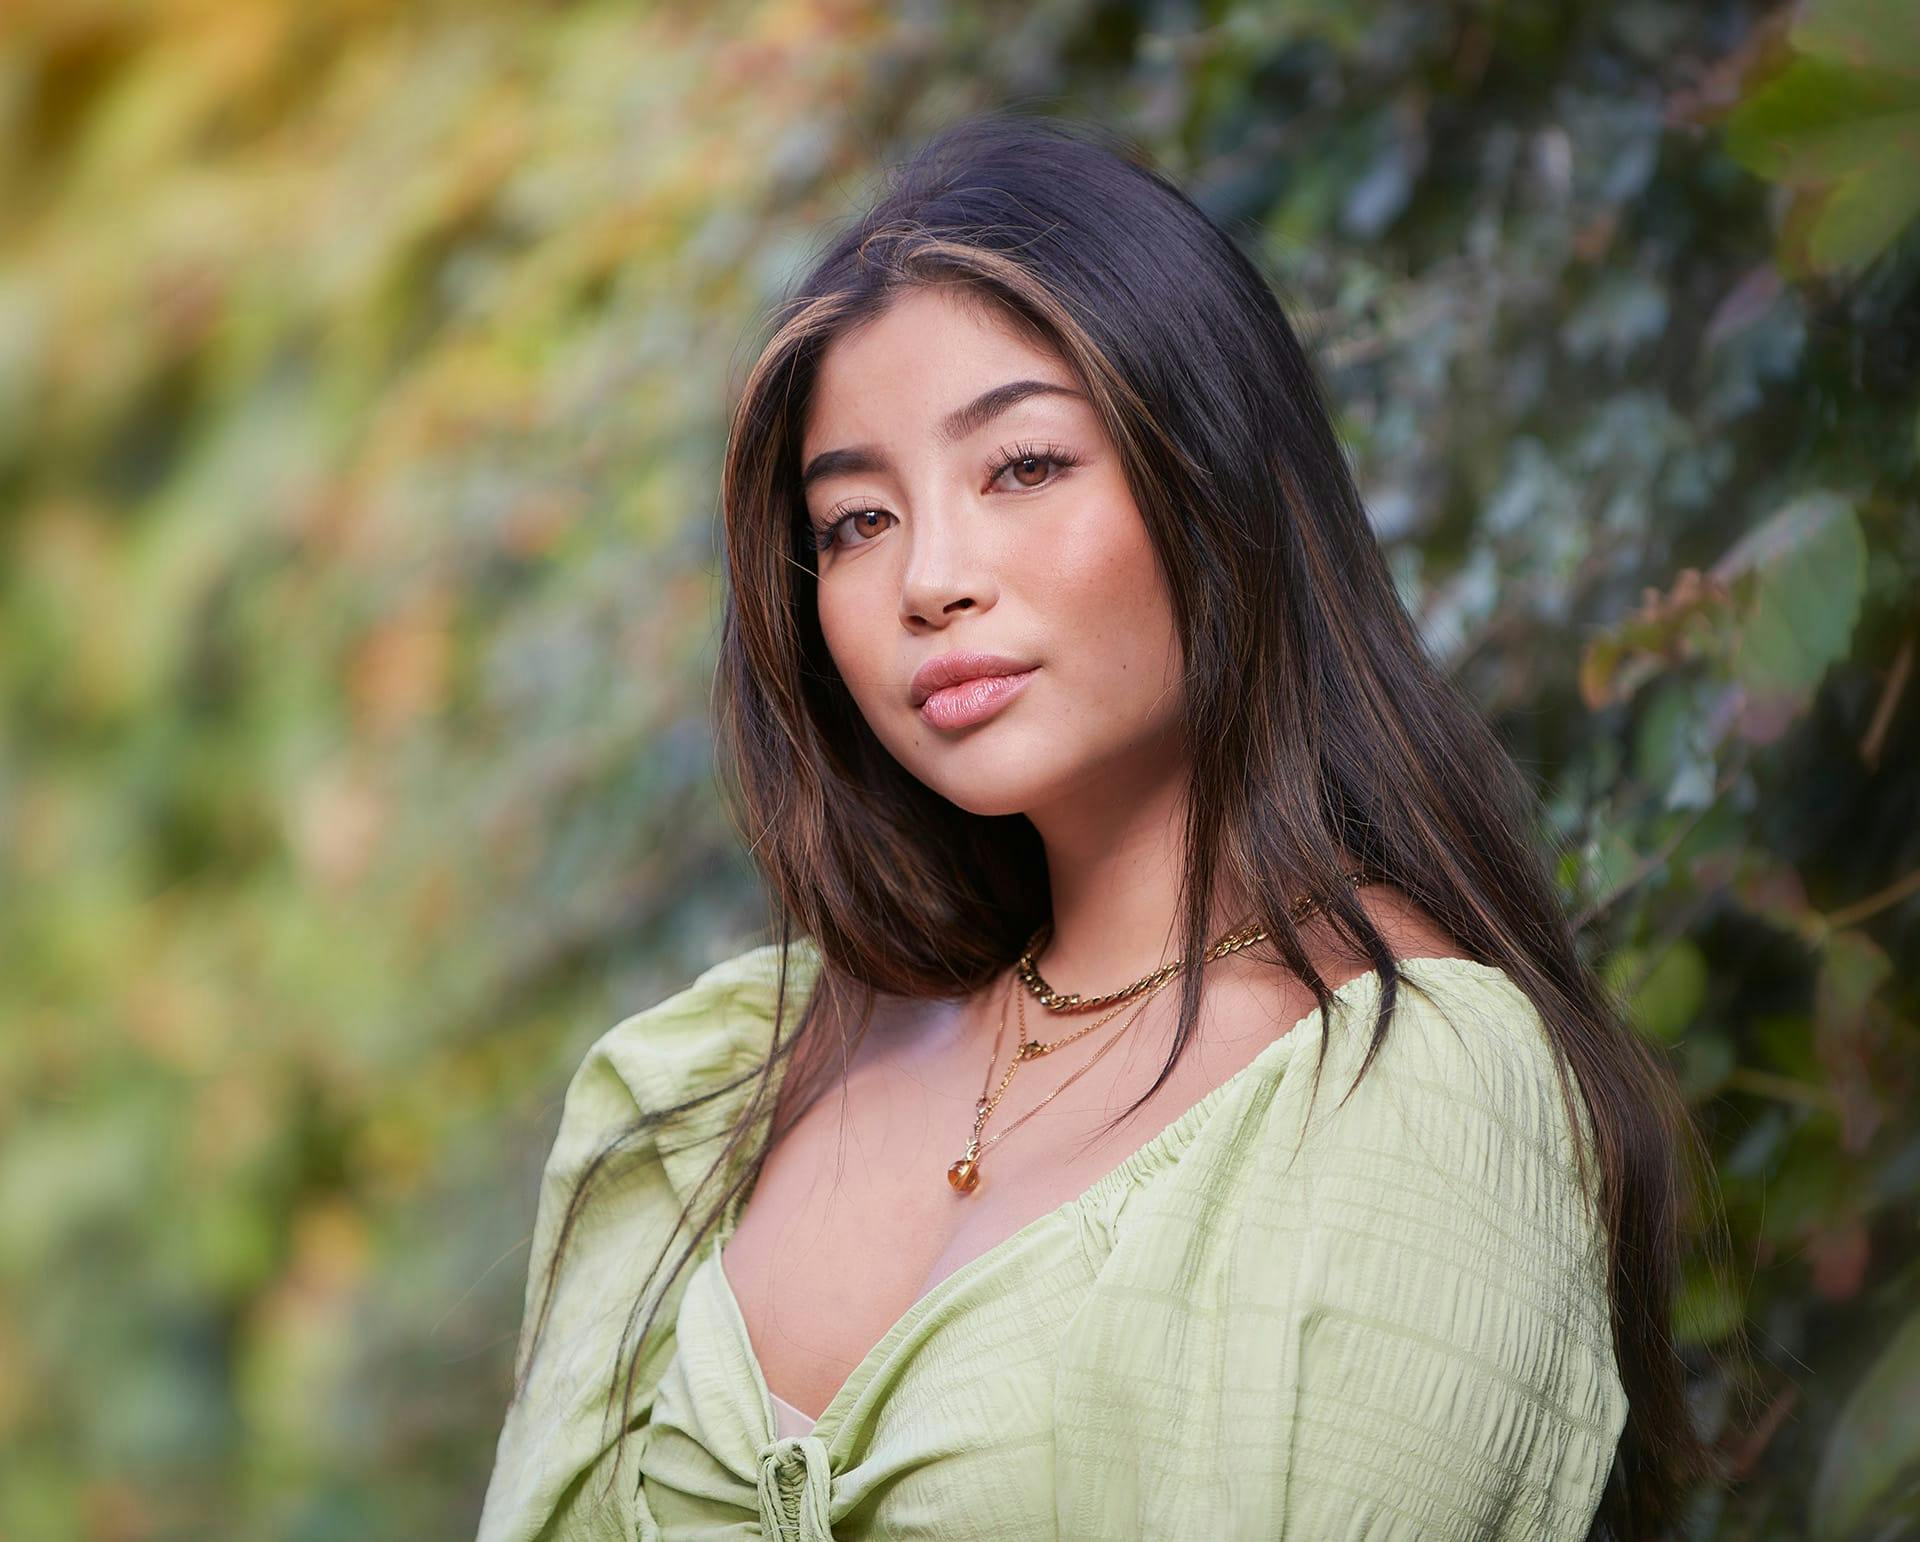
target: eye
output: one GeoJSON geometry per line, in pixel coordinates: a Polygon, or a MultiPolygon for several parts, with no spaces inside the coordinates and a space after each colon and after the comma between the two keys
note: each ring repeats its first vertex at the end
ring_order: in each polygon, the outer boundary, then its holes
{"type": "Polygon", "coordinates": [[[1054,446],[1036,447],[1029,444],[1020,444],[1003,451],[990,469],[988,480],[990,488],[1008,472],[1024,473],[1028,467],[1047,467],[1050,473],[1038,482],[1017,481],[1011,491],[1035,491],[1060,479],[1060,475],[1080,463],[1069,451],[1054,446]]]}
{"type": "Polygon", "coordinates": [[[840,529],[858,520],[893,517],[886,510],[875,508],[855,508],[841,511],[831,518],[826,525],[811,532],[810,540],[815,552],[823,552],[835,545],[848,546],[858,544],[864,544],[864,540],[852,541],[839,541],[837,537],[840,529]]]}
{"type": "MultiPolygon", "coordinates": [[[[1034,474],[1035,468],[1044,468],[1047,474],[1037,482],[1018,481],[1002,491],[1021,492],[1038,491],[1055,483],[1069,470],[1082,462],[1070,452],[1057,446],[1038,447],[1023,443],[1001,450],[987,469],[987,486],[991,491],[1010,470],[1018,476],[1034,474]]],[[[825,525],[809,531],[809,541],[816,553],[823,553],[832,547],[865,544],[867,537],[843,541],[838,538],[843,525],[877,535],[885,529],[864,522],[882,518],[896,518],[888,511],[875,507],[857,506],[833,511],[825,525]]]]}

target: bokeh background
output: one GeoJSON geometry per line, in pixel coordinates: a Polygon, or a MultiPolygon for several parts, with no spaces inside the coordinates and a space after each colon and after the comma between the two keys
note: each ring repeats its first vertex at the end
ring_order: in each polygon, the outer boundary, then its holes
{"type": "Polygon", "coordinates": [[[1920,1037],[1914,1028],[1920,937],[1920,7],[1908,0],[1399,0],[386,4],[365,0],[28,0],[0,11],[0,1537],[11,1539],[470,1537],[507,1394],[537,1176],[571,1071],[596,1034],[762,936],[766,912],[716,792],[707,714],[721,578],[714,519],[726,411],[769,302],[897,152],[961,114],[998,105],[1103,121],[1139,139],[1271,269],[1323,364],[1370,508],[1413,613],[1538,783],[1568,905],[1650,1038],[1669,1048],[1718,1171],[1730,1267],[1691,1263],[1675,1326],[1696,1366],[1699,1414],[1739,1481],[1698,1497],[1692,1535],[1737,1538],[1920,1536],[1920,1037]]]}

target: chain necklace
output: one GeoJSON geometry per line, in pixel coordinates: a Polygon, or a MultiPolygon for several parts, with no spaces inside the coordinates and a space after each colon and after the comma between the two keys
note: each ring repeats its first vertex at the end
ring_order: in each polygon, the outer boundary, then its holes
{"type": "MultiPolygon", "coordinates": [[[[1026,1038],[1023,997],[1015,996],[1019,1019],[1019,1042],[997,1089],[993,1089],[993,1067],[997,1062],[1007,1022],[1003,1001],[983,1093],[976,1103],[973,1131],[963,1155],[948,1167],[949,1185],[962,1194],[972,1193],[980,1182],[979,1161],[984,1152],[1006,1137],[1087,1071],[1116,1044],[1145,1008],[1146,1000],[1178,976],[1187,961],[1174,960],[1118,991],[1090,998],[1055,992],[1039,974],[1033,955],[1049,928],[1049,922],[1036,931],[1017,960],[1008,992],[1016,981],[1052,1012],[1084,1012],[1112,1008],[1083,1029],[1050,1042],[1026,1038]],[[982,1142],[981,1133],[1021,1064],[1059,1049],[1112,1020],[1135,998],[1141,1002],[1127,1021],[1090,1059],[1036,1105],[992,1139],[982,1142]]],[[[1257,923],[1250,923],[1223,936],[1204,952],[1201,966],[1265,939],[1269,934],[1257,923]]],[[[1288,919],[1295,925],[1318,906],[1310,897],[1291,906],[1288,919]]],[[[1354,869],[1343,876],[1356,887],[1366,887],[1365,869],[1354,869]]]]}
{"type": "Polygon", "coordinates": [[[1090,1059],[1024,1115],[983,1144],[980,1134],[1022,1062],[1054,1050],[1105,1024],[1125,1009],[1125,1002],[1068,1037],[1044,1043],[1025,1039],[1024,1004],[1020,1003],[1021,1021],[1020,1040],[997,1089],[989,1092],[1006,1024],[1006,1008],[1003,1000],[992,1055],[982,1096],[976,1102],[974,1127],[964,1154],[948,1167],[949,1184],[962,1194],[974,1192],[980,1181],[979,1160],[984,1151],[1005,1138],[1095,1064],[1115,1044],[1144,1009],[1144,1000],[1120,1031],[1107,1041],[1090,1059]]]}

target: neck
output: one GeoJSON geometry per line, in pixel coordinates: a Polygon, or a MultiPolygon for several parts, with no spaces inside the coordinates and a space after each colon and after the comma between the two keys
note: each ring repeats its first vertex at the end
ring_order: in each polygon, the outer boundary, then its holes
{"type": "MultiPolygon", "coordinates": [[[[1180,957],[1180,885],[1185,857],[1186,794],[1184,769],[1177,775],[1108,776],[1097,795],[1079,794],[1052,807],[1028,811],[1046,849],[1053,925],[1035,960],[1055,990],[1096,996],[1119,988],[1180,957]]],[[[1210,910],[1208,944],[1247,920],[1251,909],[1245,897],[1221,893],[1210,910]]]]}

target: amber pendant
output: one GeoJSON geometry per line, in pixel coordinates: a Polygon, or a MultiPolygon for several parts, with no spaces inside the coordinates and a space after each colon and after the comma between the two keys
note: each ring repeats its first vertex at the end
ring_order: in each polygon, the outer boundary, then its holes
{"type": "Polygon", "coordinates": [[[970,1141],[961,1159],[951,1164],[948,1170],[948,1181],[955,1190],[963,1194],[972,1192],[980,1182],[978,1157],[980,1148],[977,1138],[970,1141]]]}

